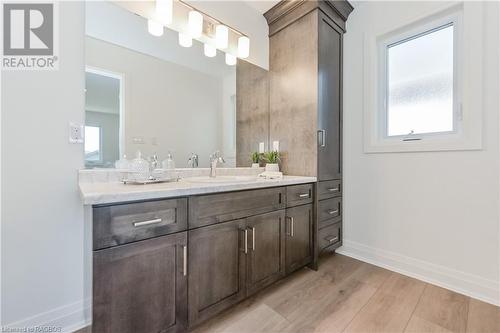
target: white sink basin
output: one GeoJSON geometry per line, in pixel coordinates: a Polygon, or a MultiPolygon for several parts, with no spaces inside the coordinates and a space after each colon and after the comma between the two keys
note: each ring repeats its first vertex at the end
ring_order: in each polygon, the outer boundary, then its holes
{"type": "Polygon", "coordinates": [[[203,177],[191,177],[183,178],[182,181],[183,181],[191,183],[210,183],[214,184],[221,183],[239,183],[255,181],[257,180],[257,176],[217,176],[213,178],[211,177],[205,176],[201,176],[203,177]]]}

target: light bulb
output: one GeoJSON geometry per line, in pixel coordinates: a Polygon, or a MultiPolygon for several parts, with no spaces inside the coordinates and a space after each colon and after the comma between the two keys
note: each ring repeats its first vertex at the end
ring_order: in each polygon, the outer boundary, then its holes
{"type": "Polygon", "coordinates": [[[179,32],[178,38],[179,44],[183,47],[191,47],[192,45],[192,40],[191,36],[188,35],[183,33],[179,32]]]}
{"type": "Polygon", "coordinates": [[[148,32],[153,35],[156,36],[162,36],[164,31],[164,28],[162,24],[154,20],[150,19],[148,19],[148,32]]]}
{"type": "Polygon", "coordinates": [[[201,36],[203,31],[203,18],[202,14],[196,11],[193,10],[189,12],[188,17],[188,29],[190,34],[192,38],[197,38],[201,36]]]}
{"type": "Polygon", "coordinates": [[[238,38],[238,57],[243,59],[248,57],[249,56],[250,42],[249,38],[245,36],[243,36],[238,38]]]}
{"type": "Polygon", "coordinates": [[[215,57],[217,52],[216,47],[211,44],[207,43],[205,44],[204,45],[204,52],[205,56],[210,57],[215,57]]]}
{"type": "Polygon", "coordinates": [[[225,61],[227,65],[231,66],[236,65],[237,59],[235,58],[237,57],[231,54],[227,53],[226,53],[225,57],[225,61]]]}
{"type": "Polygon", "coordinates": [[[169,24],[172,22],[173,10],[173,0],[156,0],[155,15],[157,20],[164,24],[169,24]]]}
{"type": "Polygon", "coordinates": [[[228,27],[223,25],[217,25],[216,28],[216,47],[220,49],[226,49],[228,46],[228,27]]]}

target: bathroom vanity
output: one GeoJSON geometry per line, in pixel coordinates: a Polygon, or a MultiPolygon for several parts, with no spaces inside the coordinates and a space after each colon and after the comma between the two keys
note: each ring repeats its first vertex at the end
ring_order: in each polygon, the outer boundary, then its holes
{"type": "Polygon", "coordinates": [[[93,183],[81,184],[83,200],[92,210],[93,276],[93,332],[171,332],[182,331],[201,323],[296,270],[313,263],[314,197],[316,178],[286,176],[280,180],[249,180],[232,182],[221,176],[223,180],[203,183],[187,179],[174,183],[136,186],[113,183],[93,183]]]}
{"type": "MultiPolygon", "coordinates": [[[[95,144],[85,152],[87,167],[108,167],[125,154],[131,157],[138,150],[158,164],[158,158],[175,155],[177,167],[183,166],[195,155],[200,167],[182,176],[179,182],[148,185],[123,185],[118,170],[105,176],[106,181],[89,181],[88,176],[99,178],[106,172],[94,171],[80,173],[80,187],[87,214],[87,223],[92,226],[92,307],[94,332],[179,332],[194,327],[305,265],[316,269],[319,252],[336,250],[342,243],[342,47],[346,19],[353,8],[347,1],[280,1],[264,15],[269,25],[269,71],[238,58],[236,68],[223,63],[223,51],[218,50],[214,58],[203,57],[198,47],[190,49],[176,45],[177,32],[164,28],[165,38],[151,39],[146,30],[147,15],[153,2],[117,2],[89,11],[94,17],[106,13],[126,22],[131,36],[139,36],[141,43],[124,44],[123,40],[115,40],[100,26],[88,30],[100,32],[86,37],[87,78],[86,123],[95,144]],[[279,180],[257,178],[264,168],[250,169],[252,153],[275,150],[279,147],[281,170],[286,176],[279,180]],[[212,167],[211,175],[216,176],[214,157],[232,168],[213,178],[208,177],[208,165],[212,167]],[[106,133],[114,133],[112,139],[105,137],[106,133]],[[104,94],[102,87],[111,88],[104,94]]],[[[90,1],[88,8],[98,6],[90,1]]]]}

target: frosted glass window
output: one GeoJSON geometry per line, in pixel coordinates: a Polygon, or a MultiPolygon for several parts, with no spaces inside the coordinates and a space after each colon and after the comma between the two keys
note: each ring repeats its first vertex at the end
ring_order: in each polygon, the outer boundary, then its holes
{"type": "Polygon", "coordinates": [[[454,46],[454,26],[449,24],[387,46],[387,104],[386,108],[387,116],[387,136],[393,136],[445,132],[450,132],[454,130],[453,90],[454,46]]]}
{"type": "Polygon", "coordinates": [[[100,127],[92,126],[85,126],[85,131],[84,135],[85,139],[84,147],[85,153],[85,160],[91,162],[96,162],[101,161],[101,131],[100,127]]]}

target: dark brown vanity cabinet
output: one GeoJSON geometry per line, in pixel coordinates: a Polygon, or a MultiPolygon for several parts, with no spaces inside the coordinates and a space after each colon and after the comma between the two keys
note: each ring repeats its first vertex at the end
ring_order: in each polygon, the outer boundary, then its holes
{"type": "Polygon", "coordinates": [[[313,250],[312,246],[313,216],[313,206],[309,204],[287,209],[286,233],[285,250],[286,273],[292,272],[308,264],[312,261],[313,250]]]}
{"type": "Polygon", "coordinates": [[[247,294],[250,295],[283,277],[285,273],[284,252],[285,254],[285,210],[277,211],[247,218],[248,251],[247,270],[247,294]]]}
{"type": "Polygon", "coordinates": [[[199,324],[280,279],[289,273],[311,263],[313,256],[313,204],[314,184],[293,185],[233,192],[227,192],[179,198],[96,206],[93,207],[94,240],[93,265],[93,332],[159,332],[166,333],[184,331],[199,324]]]}
{"type": "Polygon", "coordinates": [[[93,252],[93,316],[92,333],[122,333],[177,332],[185,330],[187,326],[187,273],[186,269],[187,251],[187,232],[174,234],[100,250],[93,252]]]}
{"type": "Polygon", "coordinates": [[[283,277],[285,273],[284,258],[285,245],[284,240],[285,210],[279,210],[273,212],[251,216],[247,218],[213,225],[189,231],[189,324],[193,326],[211,317],[234,304],[283,277]]]}
{"type": "Polygon", "coordinates": [[[238,220],[209,226],[189,231],[189,325],[195,325],[209,318],[232,305],[240,301],[246,297],[246,267],[248,248],[248,240],[244,238],[248,233],[245,220],[238,220]]]}

